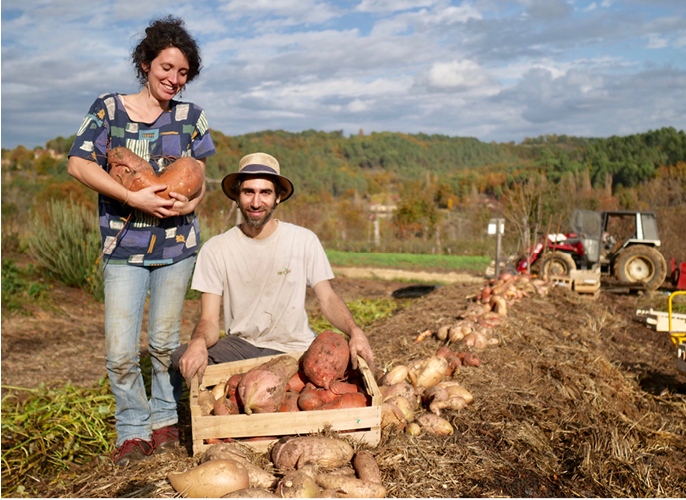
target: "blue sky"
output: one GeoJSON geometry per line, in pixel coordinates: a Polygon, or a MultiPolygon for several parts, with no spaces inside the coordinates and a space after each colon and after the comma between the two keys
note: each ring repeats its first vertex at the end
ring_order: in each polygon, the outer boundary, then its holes
{"type": "Polygon", "coordinates": [[[202,48],[203,70],[182,97],[205,108],[211,128],[231,136],[268,129],[342,131],[349,134],[389,131],[475,137],[483,141],[510,142],[545,134],[603,137],[632,134],[668,126],[686,130],[686,0],[233,0],[229,1],[109,0],[2,0],[2,148],[43,146],[48,139],[74,134],[93,100],[104,92],[134,93],[139,90],[128,55],[151,19],[170,14],[182,17],[202,48]]]}

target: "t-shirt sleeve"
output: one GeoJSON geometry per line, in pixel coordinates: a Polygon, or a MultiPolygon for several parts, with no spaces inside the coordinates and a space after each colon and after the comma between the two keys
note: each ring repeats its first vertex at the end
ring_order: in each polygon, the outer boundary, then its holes
{"type": "Polygon", "coordinates": [[[307,257],[307,282],[308,286],[313,287],[318,283],[325,280],[329,280],[335,277],[325,252],[321,243],[315,234],[310,231],[311,241],[307,246],[309,250],[307,257]]]}
{"type": "Polygon", "coordinates": [[[98,98],[92,105],[83,120],[81,125],[76,134],[75,139],[68,156],[77,156],[97,163],[104,168],[107,163],[107,147],[110,128],[110,122],[115,107],[114,96],[110,94],[98,98]]]}
{"type": "Polygon", "coordinates": [[[204,110],[201,108],[196,108],[201,111],[195,124],[195,131],[192,138],[192,149],[193,157],[197,159],[205,158],[216,154],[216,152],[211,136],[208,122],[204,110]]]}
{"type": "Polygon", "coordinates": [[[212,250],[212,246],[209,241],[199,251],[191,285],[192,289],[205,293],[211,293],[217,295],[223,295],[224,289],[224,278],[226,273],[224,267],[218,259],[216,254],[212,250]]]}

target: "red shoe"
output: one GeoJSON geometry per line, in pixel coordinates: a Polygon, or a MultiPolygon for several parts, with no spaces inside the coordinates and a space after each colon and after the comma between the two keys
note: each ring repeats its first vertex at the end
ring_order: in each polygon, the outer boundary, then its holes
{"type": "Polygon", "coordinates": [[[166,426],[152,432],[152,443],[155,454],[165,453],[179,447],[179,429],[171,426],[166,426]]]}
{"type": "Polygon", "coordinates": [[[153,445],[151,442],[141,439],[131,439],[124,442],[113,454],[113,460],[115,465],[123,467],[129,464],[149,459],[153,452],[153,445]]]}

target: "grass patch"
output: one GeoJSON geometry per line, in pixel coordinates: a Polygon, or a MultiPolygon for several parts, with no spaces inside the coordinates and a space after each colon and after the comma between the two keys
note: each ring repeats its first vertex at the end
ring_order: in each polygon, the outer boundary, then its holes
{"type": "MultiPolygon", "coordinates": [[[[411,300],[398,301],[393,299],[385,298],[372,300],[364,299],[346,303],[351,312],[356,323],[360,328],[364,329],[379,320],[387,318],[393,315],[399,309],[405,307],[411,303],[411,300]]],[[[309,322],[312,328],[315,332],[320,333],[327,330],[339,331],[330,324],[321,313],[310,316],[309,322]]]]}
{"type": "Polygon", "coordinates": [[[1,386],[10,392],[2,400],[2,497],[28,494],[23,483],[30,475],[41,476],[68,469],[73,465],[83,465],[96,456],[107,454],[116,435],[113,422],[115,403],[107,379],[103,378],[93,388],[80,388],[69,385],[60,388],[48,389],[43,385],[33,389],[1,386]]]}
{"type": "Polygon", "coordinates": [[[475,256],[441,255],[398,253],[355,253],[332,250],[327,250],[326,254],[331,264],[341,266],[359,266],[386,267],[400,269],[430,269],[440,268],[451,271],[481,271],[492,261],[491,257],[475,256]]]}

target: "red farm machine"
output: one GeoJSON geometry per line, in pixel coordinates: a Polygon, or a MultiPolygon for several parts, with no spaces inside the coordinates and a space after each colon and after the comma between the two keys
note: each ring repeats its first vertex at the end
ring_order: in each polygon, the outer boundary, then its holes
{"type": "MultiPolygon", "coordinates": [[[[619,283],[629,285],[639,285],[647,290],[655,290],[663,284],[667,274],[667,264],[659,249],[661,243],[658,234],[656,216],[653,212],[635,211],[610,211],[598,212],[586,210],[575,210],[572,215],[571,223],[572,233],[549,234],[518,261],[517,271],[526,271],[529,267],[533,273],[552,278],[567,278],[573,270],[600,270],[601,275],[614,277],[619,283]]],[[[686,289],[686,264],[682,264],[677,268],[672,260],[672,273],[671,280],[678,289],[682,284],[686,289]]]]}

